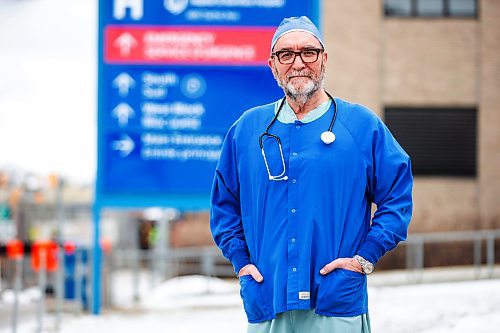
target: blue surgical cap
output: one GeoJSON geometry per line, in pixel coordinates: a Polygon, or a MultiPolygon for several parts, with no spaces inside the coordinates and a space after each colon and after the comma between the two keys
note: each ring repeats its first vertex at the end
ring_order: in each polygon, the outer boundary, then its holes
{"type": "Polygon", "coordinates": [[[322,47],[324,48],[323,38],[320,32],[317,27],[313,24],[309,18],[305,16],[299,17],[291,17],[283,19],[283,20],[278,27],[273,37],[271,45],[271,51],[272,51],[278,39],[287,33],[295,31],[303,31],[309,33],[315,37],[320,42],[322,47]]]}

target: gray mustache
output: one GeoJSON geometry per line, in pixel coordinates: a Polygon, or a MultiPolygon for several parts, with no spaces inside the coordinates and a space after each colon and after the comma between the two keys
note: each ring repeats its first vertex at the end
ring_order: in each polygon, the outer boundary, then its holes
{"type": "Polygon", "coordinates": [[[287,79],[290,79],[291,77],[298,76],[305,76],[309,78],[312,78],[312,76],[310,72],[293,72],[295,73],[290,73],[287,75],[287,79]]]}

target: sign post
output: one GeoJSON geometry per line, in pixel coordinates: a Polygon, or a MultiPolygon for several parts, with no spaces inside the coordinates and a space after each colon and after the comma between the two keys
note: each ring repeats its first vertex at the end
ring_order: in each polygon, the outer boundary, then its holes
{"type": "Polygon", "coordinates": [[[57,270],[59,265],[58,258],[59,247],[57,243],[53,241],[36,241],[32,247],[32,267],[34,271],[38,273],[38,279],[40,292],[41,294],[37,310],[37,332],[43,332],[43,317],[45,313],[45,299],[47,283],[47,272],[53,272],[57,270]]]}
{"type": "Polygon", "coordinates": [[[19,240],[15,239],[8,242],[6,247],[7,249],[7,256],[11,259],[15,261],[15,267],[14,290],[14,300],[12,316],[12,332],[15,333],[17,332],[17,326],[19,310],[19,295],[21,288],[22,283],[23,267],[24,248],[24,244],[19,240]]]}
{"type": "MultiPolygon", "coordinates": [[[[273,102],[283,96],[267,65],[271,40],[276,28],[284,17],[307,15],[319,25],[319,1],[255,0],[244,1],[236,0],[99,0],[99,65],[98,128],[98,165],[95,198],[94,238],[99,236],[99,212],[102,207],[133,208],[158,207],[173,207],[180,210],[193,210],[208,209],[210,189],[216,164],[225,135],[229,127],[245,110],[257,105],[273,102]]],[[[99,239],[94,239],[93,263],[93,313],[99,313],[99,282],[100,266],[99,239]]]]}

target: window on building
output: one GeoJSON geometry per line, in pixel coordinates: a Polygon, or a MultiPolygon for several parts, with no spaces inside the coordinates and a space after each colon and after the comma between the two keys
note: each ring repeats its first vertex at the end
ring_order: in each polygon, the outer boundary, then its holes
{"type": "Polygon", "coordinates": [[[385,10],[386,16],[411,16],[412,12],[412,1],[410,0],[385,0],[385,10]]]}
{"type": "Polygon", "coordinates": [[[417,16],[444,16],[444,1],[442,0],[419,0],[416,2],[417,10],[417,16]]]}
{"type": "Polygon", "coordinates": [[[477,1],[465,0],[451,0],[449,3],[449,12],[451,16],[476,16],[477,14],[477,1]]]}
{"type": "Polygon", "coordinates": [[[477,17],[477,0],[384,0],[384,8],[386,16],[413,17],[477,17]]]}
{"type": "Polygon", "coordinates": [[[411,157],[414,175],[464,176],[476,176],[477,136],[477,113],[475,108],[418,108],[386,107],[385,112],[385,122],[398,141],[411,157]]]}

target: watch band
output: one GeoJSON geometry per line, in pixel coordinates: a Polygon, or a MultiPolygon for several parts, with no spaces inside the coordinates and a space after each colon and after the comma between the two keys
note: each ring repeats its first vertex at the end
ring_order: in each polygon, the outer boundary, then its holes
{"type": "Polygon", "coordinates": [[[370,262],[362,257],[358,255],[356,255],[355,254],[354,259],[356,259],[361,266],[363,270],[363,272],[367,275],[372,273],[374,269],[374,265],[370,262]]]}

